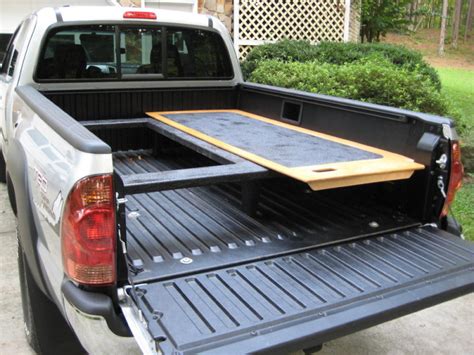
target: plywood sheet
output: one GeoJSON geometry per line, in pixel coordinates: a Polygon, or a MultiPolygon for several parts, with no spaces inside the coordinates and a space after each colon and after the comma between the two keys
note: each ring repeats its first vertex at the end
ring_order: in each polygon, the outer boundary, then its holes
{"type": "Polygon", "coordinates": [[[336,137],[273,120],[238,110],[215,110],[209,111],[149,112],[149,116],[200,139],[275,171],[306,183],[314,190],[318,190],[377,182],[410,178],[415,170],[423,169],[424,166],[416,163],[411,159],[397,154],[336,137]]]}

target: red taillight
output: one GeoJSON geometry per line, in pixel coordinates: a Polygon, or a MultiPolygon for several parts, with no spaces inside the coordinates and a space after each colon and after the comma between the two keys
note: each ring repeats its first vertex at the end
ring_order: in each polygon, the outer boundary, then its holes
{"type": "Polygon", "coordinates": [[[460,189],[462,185],[462,181],[464,174],[464,170],[461,159],[461,149],[459,144],[457,141],[453,141],[451,149],[451,165],[449,183],[448,188],[446,194],[447,196],[442,210],[441,217],[447,216],[449,212],[449,207],[454,200],[456,192],[460,189]]]}
{"type": "Polygon", "coordinates": [[[147,11],[128,11],[124,13],[123,18],[128,19],[144,19],[155,20],[158,18],[157,17],[156,13],[147,11]]]}
{"type": "Polygon", "coordinates": [[[62,251],[64,269],[68,276],[73,280],[81,284],[101,286],[114,284],[116,280],[116,228],[113,180],[111,174],[85,178],[76,183],[66,201],[61,229],[62,251]]]}

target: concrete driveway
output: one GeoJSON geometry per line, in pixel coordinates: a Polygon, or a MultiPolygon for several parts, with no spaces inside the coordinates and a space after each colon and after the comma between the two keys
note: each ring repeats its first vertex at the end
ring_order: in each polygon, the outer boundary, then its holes
{"type": "MultiPolygon", "coordinates": [[[[327,343],[318,355],[331,354],[440,354],[474,354],[474,293],[423,311],[327,343]]],[[[23,324],[17,266],[17,248],[15,230],[15,221],[9,205],[5,184],[0,184],[0,293],[0,354],[34,354],[26,342],[23,332],[23,324]]]]}

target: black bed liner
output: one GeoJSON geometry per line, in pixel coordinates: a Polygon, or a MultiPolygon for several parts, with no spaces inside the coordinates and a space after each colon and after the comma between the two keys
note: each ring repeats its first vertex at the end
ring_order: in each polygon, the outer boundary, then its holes
{"type": "Polygon", "coordinates": [[[436,228],[428,226],[318,249],[193,275],[139,286],[137,291],[138,307],[142,310],[151,338],[163,340],[159,346],[164,353],[199,353],[208,352],[224,354],[263,352],[286,352],[310,347],[473,291],[474,279],[474,246],[436,228]]]}
{"type": "MultiPolygon", "coordinates": [[[[364,194],[345,190],[321,192],[312,192],[303,184],[289,184],[287,179],[261,182],[256,215],[252,218],[241,208],[241,186],[237,184],[198,187],[146,193],[127,196],[126,210],[127,242],[130,260],[136,268],[144,270],[134,277],[136,282],[162,279],[189,273],[291,253],[315,247],[419,225],[415,220],[395,210],[393,206],[386,206],[364,194]]],[[[199,161],[191,161],[186,157],[172,159],[158,158],[143,150],[114,153],[114,167],[120,175],[145,173],[152,171],[167,171],[177,167],[184,168],[188,165],[199,166],[199,161]]]]}
{"type": "Polygon", "coordinates": [[[99,135],[113,147],[115,163],[125,160],[130,160],[129,164],[137,169],[129,169],[125,164],[119,174],[122,181],[124,194],[131,194],[216,184],[225,182],[248,181],[266,178],[276,175],[265,168],[187,134],[156,120],[149,118],[134,119],[104,120],[83,122],[84,126],[99,135]],[[152,159],[152,154],[145,152],[148,156],[147,161],[140,162],[144,147],[150,144],[156,148],[159,144],[155,137],[145,134],[147,131],[178,144],[193,155],[192,162],[176,155],[168,158],[160,153],[160,159],[152,159]],[[123,135],[123,130],[130,132],[135,129],[139,129],[141,133],[138,143],[139,150],[129,151],[135,149],[129,146],[129,137],[123,135]],[[121,151],[126,151],[122,155],[121,151]]]}

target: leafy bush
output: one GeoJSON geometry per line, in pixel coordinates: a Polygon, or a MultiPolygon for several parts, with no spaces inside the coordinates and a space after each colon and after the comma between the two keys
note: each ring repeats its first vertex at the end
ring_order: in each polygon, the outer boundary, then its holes
{"type": "Polygon", "coordinates": [[[242,63],[242,69],[245,77],[248,78],[257,67],[261,61],[270,60],[272,59],[287,62],[303,62],[315,60],[317,55],[314,45],[311,45],[309,41],[299,40],[281,40],[279,42],[257,46],[250,52],[242,63]]]}
{"type": "Polygon", "coordinates": [[[260,62],[268,60],[276,60],[286,62],[302,62],[317,61],[321,63],[342,64],[352,63],[374,54],[378,54],[384,57],[391,63],[416,75],[420,74],[428,78],[438,91],[441,87],[440,80],[436,71],[424,61],[422,55],[415,51],[396,45],[376,43],[365,44],[324,42],[317,45],[312,45],[306,41],[282,40],[280,42],[258,46],[251,51],[242,65],[245,78],[249,78],[260,62]]]}
{"type": "Polygon", "coordinates": [[[399,67],[380,53],[375,53],[359,60],[340,65],[331,63],[314,61],[310,62],[284,62],[276,60],[269,60],[260,62],[257,68],[251,73],[250,81],[260,83],[347,98],[440,115],[447,115],[450,111],[449,104],[434,86],[431,80],[425,74],[415,71],[411,71],[407,66],[399,67]]]}

